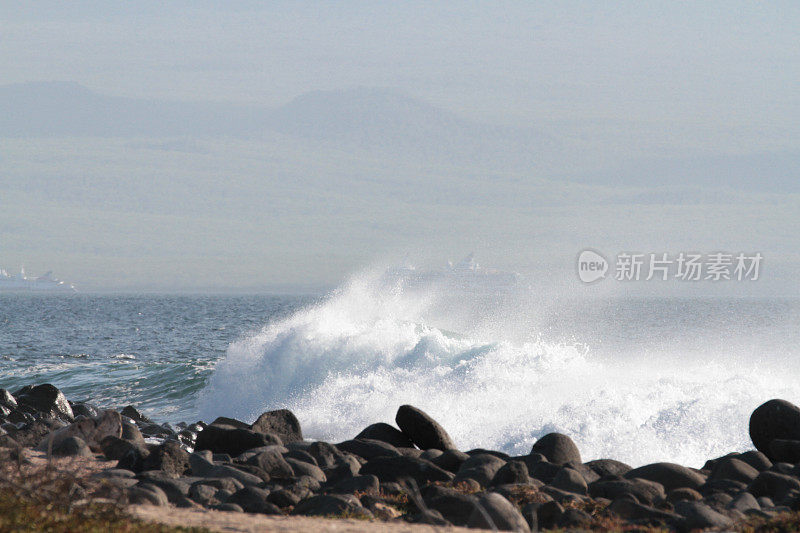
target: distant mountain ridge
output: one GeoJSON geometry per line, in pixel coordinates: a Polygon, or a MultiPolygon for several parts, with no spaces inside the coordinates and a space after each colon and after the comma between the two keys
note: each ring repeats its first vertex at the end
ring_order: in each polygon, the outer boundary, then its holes
{"type": "Polygon", "coordinates": [[[137,99],[103,95],[73,82],[34,82],[0,86],[0,137],[44,137],[77,136],[122,137],[136,136],[163,137],[173,136],[258,138],[271,131],[310,141],[429,157],[459,160],[504,157],[528,159],[547,139],[533,130],[486,125],[462,118],[455,114],[391,89],[363,88],[335,91],[316,91],[304,94],[277,108],[270,108],[220,103],[200,103],[137,99]]]}

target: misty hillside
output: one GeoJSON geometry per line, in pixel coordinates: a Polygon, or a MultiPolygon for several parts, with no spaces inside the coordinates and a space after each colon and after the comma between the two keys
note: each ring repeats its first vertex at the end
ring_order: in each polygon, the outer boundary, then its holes
{"type": "Polygon", "coordinates": [[[532,163],[545,144],[550,142],[545,136],[531,130],[486,125],[463,119],[454,114],[390,89],[365,88],[339,91],[317,91],[305,94],[276,109],[220,103],[198,103],[135,99],[102,95],[75,83],[61,82],[35,82],[0,86],[0,137],[75,137],[86,136],[109,137],[164,137],[175,136],[259,139],[269,132],[276,132],[299,139],[342,147],[381,151],[413,157],[462,163],[490,161],[514,166],[532,163]]]}

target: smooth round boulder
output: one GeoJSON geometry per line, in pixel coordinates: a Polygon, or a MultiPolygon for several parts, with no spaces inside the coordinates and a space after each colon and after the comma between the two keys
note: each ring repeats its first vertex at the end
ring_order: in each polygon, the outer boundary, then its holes
{"type": "Polygon", "coordinates": [[[499,494],[490,492],[479,497],[478,504],[479,508],[474,508],[466,524],[470,528],[493,529],[500,531],[513,531],[521,533],[526,533],[530,531],[528,524],[518,509],[505,498],[499,494]]]}
{"type": "Polygon", "coordinates": [[[661,463],[655,463],[636,468],[626,473],[624,477],[628,479],[640,478],[656,482],[662,485],[667,492],[671,491],[678,488],[688,487],[696,490],[702,486],[707,480],[704,476],[688,468],[677,464],[663,462],[661,463]]]}
{"type": "Polygon", "coordinates": [[[264,433],[277,435],[283,443],[302,442],[303,436],[299,420],[289,409],[280,409],[262,413],[250,427],[251,430],[257,433],[264,433]]]}
{"type": "Polygon", "coordinates": [[[367,427],[358,434],[354,439],[366,439],[377,440],[388,443],[396,448],[413,448],[414,444],[408,436],[398,429],[386,423],[376,423],[367,427]]]}
{"type": "Polygon", "coordinates": [[[38,412],[49,418],[58,418],[72,422],[74,419],[74,414],[64,394],[57,388],[50,384],[42,384],[35,386],[28,386],[18,391],[13,395],[16,399],[19,405],[25,405],[33,408],[38,412]]]}
{"type": "Polygon", "coordinates": [[[769,446],[774,439],[800,440],[800,408],[785,400],[773,399],[766,402],[754,410],[750,418],[749,425],[750,438],[757,450],[763,453],[774,462],[773,456],[769,446]]]}
{"type": "Polygon", "coordinates": [[[582,462],[578,448],[569,436],[559,433],[549,433],[537,440],[532,447],[530,454],[538,453],[545,456],[550,463],[561,465],[568,463],[581,464],[582,462]]]}
{"type": "Polygon", "coordinates": [[[231,426],[217,425],[212,424],[199,433],[196,440],[195,450],[209,450],[215,453],[226,453],[232,456],[237,456],[248,450],[274,444],[283,444],[275,435],[256,432],[250,430],[231,426]]]}
{"type": "Polygon", "coordinates": [[[416,446],[423,450],[434,448],[444,451],[457,448],[448,433],[430,416],[418,408],[408,405],[403,405],[398,409],[395,420],[398,426],[412,441],[416,446]]]}

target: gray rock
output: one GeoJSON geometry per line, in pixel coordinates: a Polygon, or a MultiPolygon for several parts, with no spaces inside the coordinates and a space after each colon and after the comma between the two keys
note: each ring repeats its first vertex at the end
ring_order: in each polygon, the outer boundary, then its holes
{"type": "Polygon", "coordinates": [[[800,490],[800,482],[796,478],[770,471],[763,471],[751,483],[746,490],[757,498],[766,496],[776,501],[778,501],[785,497],[788,493],[794,490],[800,490]]]}
{"type": "Polygon", "coordinates": [[[665,500],[666,496],[664,488],[661,484],[643,479],[602,479],[589,485],[589,494],[594,498],[605,498],[609,500],[615,500],[626,495],[633,495],[638,502],[648,505],[655,505],[660,503],[665,500]]]}
{"type": "Polygon", "coordinates": [[[580,464],[582,462],[579,450],[571,438],[566,435],[558,433],[550,433],[537,440],[532,447],[530,454],[538,453],[544,455],[549,462],[559,465],[567,463],[580,464]]]}
{"type": "Polygon", "coordinates": [[[41,385],[24,387],[13,395],[17,402],[20,406],[25,405],[33,408],[39,413],[46,417],[53,418],[59,418],[71,422],[74,420],[74,414],[64,394],[57,388],[50,384],[43,384],[41,385]]]}
{"type": "Polygon", "coordinates": [[[698,490],[706,481],[706,477],[696,472],[678,464],[661,462],[663,463],[655,463],[636,468],[628,472],[624,477],[628,479],[641,478],[659,483],[664,487],[667,492],[679,488],[686,487],[698,490]]]}
{"type": "Polygon", "coordinates": [[[37,446],[37,450],[42,451],[58,447],[62,440],[72,437],[77,437],[84,441],[91,448],[101,450],[100,442],[107,436],[122,437],[122,422],[120,414],[112,410],[106,410],[98,418],[91,418],[79,417],[75,422],[48,434],[37,446]]]}
{"type": "Polygon", "coordinates": [[[129,503],[134,504],[146,504],[160,506],[164,506],[168,505],[168,499],[164,491],[158,487],[151,484],[139,484],[126,490],[129,503]]]}
{"type": "Polygon", "coordinates": [[[577,508],[567,508],[557,522],[557,526],[566,530],[573,530],[577,529],[588,528],[593,521],[591,515],[577,508]]]}
{"type": "Polygon", "coordinates": [[[660,510],[638,503],[631,499],[627,498],[617,498],[609,505],[608,510],[611,513],[627,520],[631,520],[653,526],[660,525],[667,525],[674,528],[683,523],[683,517],[675,513],[660,510]]]}
{"type": "Polygon", "coordinates": [[[341,480],[326,491],[330,493],[340,493],[353,494],[357,492],[372,495],[377,495],[380,490],[380,482],[376,475],[360,475],[350,478],[341,480]]]}
{"type": "MultiPolygon", "coordinates": [[[[344,479],[351,478],[359,474],[362,467],[361,463],[353,456],[348,454],[338,458],[334,466],[323,470],[329,483],[332,484],[336,483],[344,479]]],[[[384,459],[385,458],[379,458],[375,460],[384,459]]]]}
{"type": "Polygon", "coordinates": [[[527,484],[530,480],[527,467],[524,462],[513,460],[509,461],[499,469],[491,481],[490,486],[496,487],[495,486],[511,484],[527,484]]]}
{"type": "Polygon", "coordinates": [[[404,434],[407,435],[416,446],[424,450],[432,448],[442,450],[457,449],[451,438],[441,425],[423,411],[415,407],[408,405],[402,405],[398,410],[395,421],[404,434]]]}
{"type": "Polygon", "coordinates": [[[266,500],[280,508],[293,507],[302,499],[300,497],[290,491],[283,489],[278,489],[280,490],[271,491],[266,500]]]}
{"type": "Polygon", "coordinates": [[[195,450],[209,450],[215,453],[226,453],[232,456],[237,456],[248,450],[273,444],[282,445],[281,441],[274,435],[257,432],[247,429],[212,424],[198,434],[195,446],[195,450]]]}
{"type": "Polygon", "coordinates": [[[143,470],[159,470],[180,476],[190,471],[189,454],[175,442],[168,441],[153,448],[147,456],[143,458],[142,467],[143,470]]]}
{"type": "Polygon", "coordinates": [[[226,465],[217,465],[211,462],[200,454],[196,452],[189,455],[190,470],[194,476],[209,478],[233,478],[240,482],[246,486],[257,486],[262,484],[262,480],[260,477],[226,465]]]}
{"type": "Polygon", "coordinates": [[[63,440],[56,446],[52,450],[52,454],[55,456],[67,457],[65,456],[78,457],[92,457],[93,455],[86,443],[80,437],[72,436],[63,440]]]}
{"type": "Polygon", "coordinates": [[[120,411],[121,415],[125,416],[137,423],[152,423],[152,420],[143,415],[140,411],[133,406],[129,404],[120,411]]]}
{"type": "Polygon", "coordinates": [[[750,510],[760,510],[760,506],[757,499],[753,495],[745,491],[738,494],[731,502],[727,504],[727,509],[737,510],[743,513],[745,513],[750,510]]]}
{"type": "Polygon", "coordinates": [[[404,456],[398,457],[381,457],[373,459],[361,467],[360,474],[365,475],[371,474],[377,476],[381,482],[403,482],[412,477],[419,486],[436,481],[449,481],[454,478],[453,474],[442,469],[428,461],[404,456]]]}
{"type": "Polygon", "coordinates": [[[16,400],[12,394],[8,390],[0,388],[0,405],[4,406],[12,410],[16,409],[18,404],[16,400]]]}
{"type": "Polygon", "coordinates": [[[759,471],[748,464],[734,457],[725,457],[716,462],[710,476],[710,479],[728,479],[738,481],[745,483],[749,483],[758,476],[759,471]]]}
{"type": "Polygon", "coordinates": [[[773,398],[755,409],[750,418],[749,425],[749,431],[751,439],[757,450],[763,453],[769,458],[774,461],[769,445],[774,439],[800,440],[800,408],[787,401],[773,398]]]}
{"type": "Polygon", "coordinates": [[[584,478],[574,469],[567,467],[563,467],[558,473],[550,484],[553,487],[568,492],[583,495],[588,495],[588,486],[584,478]]]}
{"type": "Polygon", "coordinates": [[[497,473],[507,462],[493,455],[485,454],[479,454],[471,456],[463,462],[456,475],[454,481],[457,483],[466,479],[473,479],[479,483],[481,487],[488,487],[497,473]]]}
{"type": "Polygon", "coordinates": [[[269,494],[267,490],[252,486],[246,486],[229,497],[225,503],[231,503],[240,506],[244,512],[272,515],[282,514],[279,508],[274,504],[267,501],[269,494]]]}
{"type": "Polygon", "coordinates": [[[266,472],[271,478],[278,479],[290,479],[295,477],[295,472],[292,467],[277,449],[260,452],[248,458],[245,463],[259,468],[266,472]]]}
{"type": "Polygon", "coordinates": [[[682,501],[675,504],[675,512],[684,517],[685,521],[684,523],[686,528],[692,530],[696,529],[719,528],[727,528],[732,525],[732,521],[727,517],[701,502],[691,501],[682,501]]]}
{"type": "Polygon", "coordinates": [[[283,443],[299,442],[303,440],[302,430],[299,422],[295,415],[290,411],[286,409],[281,409],[263,413],[258,418],[249,428],[257,433],[264,433],[277,435],[283,443]]]}
{"type": "Polygon", "coordinates": [[[336,444],[336,447],[343,452],[350,453],[368,460],[378,457],[392,457],[401,455],[399,451],[392,445],[379,440],[363,439],[357,439],[346,441],[336,444]]]}
{"type": "Polygon", "coordinates": [[[369,426],[360,432],[354,439],[368,439],[381,441],[389,444],[397,448],[405,447],[406,448],[413,448],[414,445],[410,438],[402,432],[389,424],[383,423],[377,423],[369,426]]]}
{"type": "Polygon", "coordinates": [[[357,498],[351,495],[339,494],[333,495],[320,495],[309,498],[302,501],[297,504],[291,514],[294,515],[317,516],[337,516],[345,514],[349,517],[355,517],[372,518],[372,513],[363,507],[357,498]]]}
{"type": "Polygon", "coordinates": [[[469,522],[473,514],[478,508],[478,498],[474,495],[462,493],[449,488],[436,486],[431,486],[424,492],[424,500],[426,505],[431,509],[440,512],[443,517],[454,525],[461,526],[466,526],[469,522]]]}
{"type": "Polygon", "coordinates": [[[337,460],[344,457],[346,455],[333,445],[329,443],[321,441],[317,441],[309,444],[305,450],[304,450],[315,458],[319,467],[324,469],[335,466],[338,464],[337,460]]]}
{"type": "Polygon", "coordinates": [[[466,525],[471,528],[496,529],[500,531],[513,531],[525,533],[530,531],[528,524],[515,506],[502,496],[496,493],[486,493],[478,499],[477,506],[472,512],[466,525]]]}
{"type": "Polygon", "coordinates": [[[100,442],[100,448],[107,459],[119,461],[117,467],[137,472],[144,470],[144,458],[149,455],[149,451],[144,444],[138,445],[130,441],[114,436],[107,436],[100,442]]]}
{"type": "Polygon", "coordinates": [[[772,463],[766,455],[758,451],[749,451],[738,455],[737,458],[742,461],[748,464],[760,472],[769,469],[772,465],[772,463]]]}
{"type": "Polygon", "coordinates": [[[325,473],[317,466],[290,458],[285,460],[292,468],[295,477],[306,476],[312,477],[322,484],[327,480],[325,473]]]}
{"type": "Polygon", "coordinates": [[[611,475],[618,476],[623,476],[632,469],[632,467],[622,462],[611,459],[600,459],[587,462],[585,465],[594,471],[600,478],[611,475]]]}
{"type": "Polygon", "coordinates": [[[459,470],[464,461],[470,458],[467,454],[458,450],[452,449],[450,450],[444,450],[442,454],[431,460],[432,463],[441,468],[450,472],[455,473],[459,470]]]}

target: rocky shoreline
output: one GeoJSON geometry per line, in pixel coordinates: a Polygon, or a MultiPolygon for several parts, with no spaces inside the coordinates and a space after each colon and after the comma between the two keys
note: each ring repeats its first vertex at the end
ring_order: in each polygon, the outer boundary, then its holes
{"type": "Polygon", "coordinates": [[[75,498],[115,499],[125,505],[140,504],[280,516],[332,517],[441,526],[456,526],[524,532],[549,529],[638,530],[661,528],[676,531],[715,529],[759,530],[778,520],[786,532],[800,527],[800,409],[788,402],[772,399],[754,410],[750,420],[750,433],[755,449],[710,459],[699,470],[671,463],[656,463],[635,468],[610,458],[583,462],[577,445],[566,435],[551,432],[534,443],[528,455],[512,457],[494,450],[459,450],[444,428],[424,412],[408,404],[398,408],[394,426],[378,421],[348,441],[333,443],[304,440],[300,422],[288,409],[265,412],[252,424],[222,416],[208,424],[157,424],[130,405],[120,410],[104,410],[85,402],[70,402],[58,388],[45,383],[11,392],[0,388],[0,458],[3,469],[22,464],[35,452],[53,458],[112,461],[90,473],[92,484],[75,498]]]}

